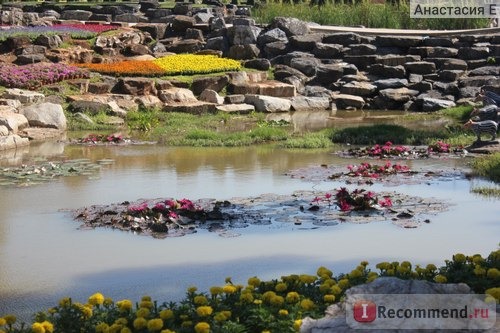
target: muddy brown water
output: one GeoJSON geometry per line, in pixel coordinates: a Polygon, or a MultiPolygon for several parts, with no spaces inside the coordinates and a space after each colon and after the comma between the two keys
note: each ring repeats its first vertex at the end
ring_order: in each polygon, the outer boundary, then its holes
{"type": "MultiPolygon", "coordinates": [[[[88,159],[92,161],[111,159],[114,163],[103,165],[97,174],[58,178],[40,185],[28,187],[0,186],[0,315],[15,313],[27,321],[34,312],[54,306],[61,297],[70,296],[79,301],[86,301],[87,297],[98,291],[117,300],[128,298],[135,300],[147,294],[160,301],[181,300],[189,286],[196,285],[203,291],[214,285],[222,285],[226,276],[231,276],[234,282],[245,284],[248,278],[256,275],[263,279],[270,279],[293,273],[314,273],[320,265],[328,266],[336,274],[350,270],[363,259],[374,265],[379,261],[410,260],[415,264],[434,263],[441,266],[455,252],[487,254],[498,246],[500,233],[498,200],[486,199],[470,193],[472,187],[488,183],[455,175],[449,178],[389,187],[375,184],[368,189],[375,191],[395,191],[414,196],[437,198],[452,204],[449,210],[429,217],[430,223],[415,229],[400,228],[387,221],[364,224],[343,223],[321,226],[304,223],[300,225],[282,222],[231,229],[222,234],[200,229],[197,233],[176,238],[156,239],[125,232],[106,229],[82,230],[65,210],[96,204],[108,204],[143,198],[215,198],[223,200],[238,197],[257,196],[264,193],[289,194],[294,191],[326,191],[346,185],[341,181],[308,181],[293,178],[285,174],[291,170],[324,164],[342,166],[362,161],[337,157],[333,152],[341,147],[314,151],[277,149],[270,146],[239,148],[175,148],[156,145],[143,145],[123,147],[94,147],[70,145],[54,142],[44,142],[16,152],[0,153],[0,167],[57,159],[88,159]]],[[[467,170],[467,159],[430,159],[401,162],[415,169],[450,170],[467,170]]]]}

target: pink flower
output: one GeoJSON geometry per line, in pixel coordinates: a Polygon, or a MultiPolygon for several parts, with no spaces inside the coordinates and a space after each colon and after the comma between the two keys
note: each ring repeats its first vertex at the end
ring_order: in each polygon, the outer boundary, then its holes
{"type": "Polygon", "coordinates": [[[378,201],[380,202],[378,202],[381,207],[390,207],[392,206],[392,202],[390,198],[391,197],[384,197],[384,199],[380,200],[378,201]]]}
{"type": "Polygon", "coordinates": [[[340,210],[346,212],[346,211],[350,211],[352,208],[352,206],[348,204],[345,200],[341,200],[340,202],[339,200],[339,204],[340,210]]]}
{"type": "Polygon", "coordinates": [[[326,199],[330,199],[332,196],[332,194],[330,193],[326,193],[325,196],[326,199]]]}

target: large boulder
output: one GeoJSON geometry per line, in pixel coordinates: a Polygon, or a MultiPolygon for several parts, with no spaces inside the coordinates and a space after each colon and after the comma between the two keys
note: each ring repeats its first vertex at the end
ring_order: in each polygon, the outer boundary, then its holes
{"type": "Polygon", "coordinates": [[[298,35],[305,35],[309,33],[310,29],[307,23],[302,21],[295,18],[285,17],[275,17],[269,26],[272,28],[278,28],[285,32],[288,37],[298,35]]]}
{"type": "Polygon", "coordinates": [[[291,108],[291,101],[288,99],[281,98],[269,96],[251,94],[245,95],[245,103],[253,105],[258,112],[288,112],[291,108]]]}
{"type": "Polygon", "coordinates": [[[288,42],[288,39],[286,33],[282,30],[278,28],[274,28],[260,34],[257,39],[257,43],[262,46],[267,45],[265,44],[276,42],[284,42],[284,43],[288,42]]]}
{"type": "Polygon", "coordinates": [[[46,97],[42,94],[37,92],[26,90],[14,88],[9,88],[11,89],[6,89],[2,95],[3,98],[8,99],[18,100],[19,101],[23,104],[28,104],[37,103],[43,101],[46,97]]]}
{"type": "Polygon", "coordinates": [[[118,84],[119,90],[120,88],[121,93],[132,95],[156,95],[157,93],[154,80],[146,78],[132,77],[124,78],[119,80],[118,84]]]}
{"type": "Polygon", "coordinates": [[[173,87],[168,89],[162,90],[158,92],[158,96],[162,102],[167,103],[177,103],[196,102],[198,101],[191,90],[184,88],[173,87]]]}
{"type": "Polygon", "coordinates": [[[222,91],[226,86],[228,84],[229,80],[228,76],[225,75],[221,76],[211,76],[195,78],[192,83],[191,88],[194,94],[197,95],[201,94],[204,90],[209,89],[218,92],[222,91]]]}
{"type": "Polygon", "coordinates": [[[238,25],[237,26],[233,26],[227,29],[227,34],[230,45],[242,45],[255,44],[257,43],[257,39],[262,29],[256,26],[238,25]]]}
{"type": "Polygon", "coordinates": [[[456,105],[453,101],[440,99],[433,98],[429,97],[425,97],[421,98],[420,97],[416,99],[420,101],[417,102],[422,105],[421,110],[427,112],[436,111],[452,107],[455,107],[456,105]]]}
{"type": "Polygon", "coordinates": [[[305,51],[307,52],[311,51],[315,48],[316,44],[317,43],[321,43],[323,36],[323,34],[317,33],[312,33],[314,34],[301,35],[297,36],[293,36],[289,38],[290,43],[292,47],[292,49],[301,51],[305,51]]]}
{"type": "Polygon", "coordinates": [[[228,53],[228,57],[233,59],[244,60],[253,59],[259,57],[260,53],[260,49],[258,48],[256,44],[247,44],[245,45],[234,45],[230,47],[228,53]]]}
{"type": "Polygon", "coordinates": [[[314,97],[300,96],[296,96],[291,99],[291,104],[292,110],[297,111],[306,110],[304,111],[315,110],[325,110],[330,108],[330,98],[326,97],[314,97]]]}
{"type": "Polygon", "coordinates": [[[346,109],[351,108],[362,109],[365,105],[366,104],[363,98],[359,96],[350,95],[346,94],[333,94],[332,97],[338,109],[346,109]]]}
{"type": "Polygon", "coordinates": [[[419,61],[415,62],[408,62],[404,64],[404,66],[409,73],[420,74],[424,75],[434,73],[436,70],[436,65],[432,62],[422,61],[419,61]]]}
{"type": "Polygon", "coordinates": [[[7,136],[0,136],[0,151],[12,149],[16,149],[16,148],[29,145],[29,139],[27,138],[23,138],[18,135],[9,135],[7,136]]]}
{"type": "Polygon", "coordinates": [[[350,32],[341,32],[337,33],[334,33],[325,35],[323,38],[322,42],[326,44],[339,44],[345,46],[362,43],[361,42],[361,36],[357,34],[350,32]]]}
{"type": "Polygon", "coordinates": [[[80,10],[64,10],[61,15],[61,19],[66,20],[70,20],[87,21],[93,15],[92,11],[80,10]]]}
{"type": "Polygon", "coordinates": [[[377,86],[374,85],[368,82],[362,82],[354,81],[343,85],[342,86],[340,90],[341,94],[353,95],[358,96],[370,96],[374,94],[377,90],[377,86]]]}
{"type": "Polygon", "coordinates": [[[17,134],[21,130],[25,128],[29,125],[27,118],[23,115],[15,112],[15,109],[9,106],[0,106],[0,125],[7,127],[10,133],[17,134]]]}
{"type": "Polygon", "coordinates": [[[65,115],[62,106],[58,104],[50,103],[46,102],[44,103],[36,104],[28,106],[21,108],[19,113],[23,115],[27,118],[29,125],[33,127],[40,127],[55,128],[60,130],[64,130],[67,128],[67,124],[65,115]]]}

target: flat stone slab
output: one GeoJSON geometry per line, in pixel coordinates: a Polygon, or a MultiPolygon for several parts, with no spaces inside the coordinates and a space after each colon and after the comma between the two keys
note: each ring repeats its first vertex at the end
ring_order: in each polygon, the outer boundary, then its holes
{"type": "Polygon", "coordinates": [[[241,104],[230,104],[220,105],[216,106],[217,111],[225,112],[226,113],[230,113],[247,114],[255,111],[255,107],[254,106],[250,104],[243,103],[241,104]]]}

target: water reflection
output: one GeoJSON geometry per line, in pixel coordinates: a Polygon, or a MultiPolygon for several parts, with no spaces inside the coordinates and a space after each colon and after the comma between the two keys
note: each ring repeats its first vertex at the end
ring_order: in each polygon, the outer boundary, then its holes
{"type": "MultiPolygon", "coordinates": [[[[239,196],[256,196],[263,193],[287,194],[297,190],[328,190],[345,184],[322,181],[311,183],[284,176],[287,171],[312,165],[347,165],[358,161],[341,159],[332,154],[333,150],[311,151],[280,150],[269,146],[242,148],[176,148],[151,145],[123,147],[105,147],[65,146],[56,142],[34,145],[13,160],[0,158],[0,164],[25,163],[39,157],[68,159],[87,158],[91,160],[114,159],[113,164],[102,167],[97,179],[81,176],[60,178],[52,182],[29,188],[0,188],[0,314],[16,312],[28,319],[32,312],[53,306],[61,296],[70,295],[81,301],[98,290],[116,299],[127,298],[137,299],[145,293],[162,300],[179,300],[189,285],[196,285],[205,290],[212,285],[222,284],[226,275],[244,284],[247,278],[255,275],[269,279],[292,273],[314,273],[319,265],[326,265],[336,273],[344,272],[365,258],[371,262],[408,259],[418,263],[440,263],[455,252],[486,254],[498,245],[498,201],[488,201],[469,193],[470,182],[462,178],[442,182],[398,187],[397,190],[413,195],[430,196],[456,203],[449,211],[432,218],[430,224],[411,230],[397,228],[388,221],[362,225],[341,224],[337,226],[303,230],[299,227],[290,228],[278,223],[267,226],[253,226],[235,231],[241,237],[223,238],[203,230],[186,237],[159,240],[111,230],[77,230],[78,224],[72,221],[64,209],[147,198],[173,197],[230,199],[239,196]]],[[[414,168],[426,167],[436,169],[462,165],[466,161],[456,160],[405,161],[414,168]]],[[[373,191],[388,190],[381,186],[372,186],[373,191]]]]}

